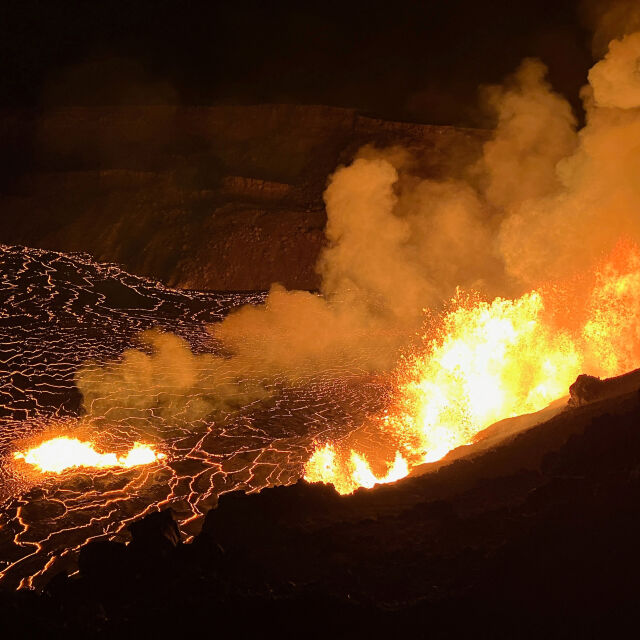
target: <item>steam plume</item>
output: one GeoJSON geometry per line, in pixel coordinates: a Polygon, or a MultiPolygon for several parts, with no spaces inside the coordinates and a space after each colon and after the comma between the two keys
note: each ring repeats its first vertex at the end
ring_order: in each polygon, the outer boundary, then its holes
{"type": "Polygon", "coordinates": [[[211,329],[225,356],[193,355],[178,337],[153,333],[143,338],[154,355],[135,350],[125,353],[121,362],[81,370],[76,378],[88,411],[105,415],[141,409],[191,417],[227,409],[269,394],[269,382],[276,378],[294,382],[310,374],[333,375],[335,371],[382,371],[392,368],[401,349],[411,341],[424,320],[424,309],[438,309],[459,287],[478,289],[487,296],[506,295],[591,265],[623,235],[640,241],[640,155],[636,147],[640,136],[640,32],[612,42],[606,57],[592,68],[584,95],[588,123],[579,133],[569,104],[547,83],[543,63],[527,59],[504,86],[489,88],[485,93],[498,122],[492,139],[484,145],[482,159],[466,169],[467,180],[428,180],[418,177],[408,153],[398,148],[381,150],[365,146],[349,166],[341,167],[331,176],[325,194],[328,245],[316,266],[322,278],[321,295],[273,286],[264,305],[243,307],[211,329]]]}
{"type": "MultiPolygon", "coordinates": [[[[550,187],[547,195],[523,200],[513,199],[505,204],[499,239],[500,249],[510,274],[529,284],[535,284],[535,279],[547,279],[570,274],[581,266],[593,263],[595,257],[610,249],[622,235],[640,240],[640,222],[637,215],[640,199],[637,142],[640,131],[640,76],[636,70],[640,53],[640,34],[634,34],[613,42],[605,59],[594,66],[589,75],[590,84],[583,92],[587,114],[587,125],[578,133],[578,145],[575,152],[552,164],[555,158],[549,157],[549,176],[561,185],[560,190],[550,187]]],[[[549,106],[557,113],[565,107],[558,102],[549,106]]]]}

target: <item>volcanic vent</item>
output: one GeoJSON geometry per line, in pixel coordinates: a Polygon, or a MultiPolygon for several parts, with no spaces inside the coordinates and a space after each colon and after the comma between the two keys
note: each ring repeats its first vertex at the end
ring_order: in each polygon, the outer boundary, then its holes
{"type": "Polygon", "coordinates": [[[198,530],[203,514],[231,489],[251,491],[292,482],[301,476],[333,484],[342,493],[400,479],[417,466],[438,460],[455,448],[474,444],[493,423],[541,410],[563,397],[579,373],[610,377],[636,367],[639,360],[640,242],[637,140],[640,136],[637,61],[640,57],[640,33],[612,42],[608,55],[592,69],[584,95],[588,123],[579,132],[569,104],[549,86],[542,63],[528,59],[504,85],[487,91],[498,125],[478,160],[443,179],[426,175],[411,149],[363,147],[330,177],[325,193],[327,242],[316,267],[321,279],[320,294],[273,285],[267,294],[210,294],[173,290],[82,256],[9,247],[2,248],[3,346],[6,350],[2,437],[4,507],[0,531],[3,554],[2,578],[12,585],[40,585],[54,572],[73,567],[73,554],[89,540],[123,538],[127,521],[171,504],[187,536],[198,530]],[[70,466],[52,468],[38,462],[40,453],[57,445],[74,452],[70,466]]]}

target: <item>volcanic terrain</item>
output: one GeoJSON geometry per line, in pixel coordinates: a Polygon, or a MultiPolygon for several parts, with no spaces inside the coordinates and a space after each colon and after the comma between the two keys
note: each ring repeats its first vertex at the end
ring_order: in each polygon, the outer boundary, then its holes
{"type": "Polygon", "coordinates": [[[217,494],[235,489],[252,490],[291,482],[301,476],[314,440],[349,432],[367,412],[379,409],[386,385],[372,376],[356,375],[348,369],[292,385],[274,380],[263,401],[242,398],[210,416],[188,413],[189,404],[208,390],[200,389],[197,397],[180,399],[182,415],[157,413],[157,406],[116,414],[86,415],[74,376],[81,365],[95,366],[121,357],[123,350],[140,345],[140,332],[152,328],[157,332],[169,331],[185,340],[195,354],[215,350],[217,345],[205,327],[241,304],[262,302],[263,294],[215,294],[169,289],[156,282],[130,275],[114,265],[96,263],[85,255],[4,246],[0,255],[3,278],[1,282],[2,414],[0,425],[0,494],[3,504],[0,526],[0,586],[41,586],[62,569],[74,570],[77,550],[90,540],[126,538],[125,524],[162,505],[171,505],[186,536],[200,530],[202,516],[216,503],[217,494]],[[76,469],[60,474],[40,474],[12,455],[19,449],[61,434],[92,439],[103,449],[125,452],[136,440],[155,445],[167,458],[161,463],[129,469],[76,469]]]}
{"type": "Polygon", "coordinates": [[[78,254],[73,255],[4,246],[3,281],[3,424],[2,617],[27,633],[62,632],[120,635],[137,631],[182,632],[199,630],[205,610],[218,632],[292,636],[316,616],[322,617],[305,634],[314,637],[408,632],[422,626],[437,638],[474,631],[481,636],[582,637],[614,632],[635,617],[640,559],[637,549],[640,447],[638,373],[607,382],[583,382],[572,388],[572,402],[535,416],[497,424],[476,445],[455,451],[439,463],[416,468],[411,478],[342,498],[329,486],[295,483],[316,437],[328,431],[347,433],[365,413],[378,410],[385,388],[373,378],[334,375],[330,382],[316,379],[292,389],[283,384],[278,394],[199,424],[154,419],[110,421],[106,415],[91,426],[96,440],[115,449],[138,438],[152,444],[168,458],[134,469],[82,469],[41,476],[10,458],[18,443],[37,441],[50,432],[83,433],[81,404],[72,373],[82,362],[115,359],[148,326],[171,330],[186,339],[195,352],[213,347],[203,323],[219,319],[238,304],[261,301],[263,297],[175,291],[78,254]],[[44,587],[44,594],[12,590],[17,585],[44,587]]]}

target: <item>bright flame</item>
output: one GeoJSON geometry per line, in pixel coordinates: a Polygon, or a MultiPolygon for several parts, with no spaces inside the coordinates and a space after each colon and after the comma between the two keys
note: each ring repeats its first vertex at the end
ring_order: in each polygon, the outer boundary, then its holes
{"type": "Polygon", "coordinates": [[[396,456],[386,474],[382,476],[376,476],[371,469],[366,459],[355,451],[351,450],[346,473],[336,474],[337,465],[335,448],[330,443],[317,449],[308,462],[305,469],[305,479],[314,482],[332,483],[341,494],[351,493],[360,487],[370,488],[377,484],[383,484],[393,482],[406,476],[409,472],[408,462],[398,450],[396,456]]]}
{"type": "Polygon", "coordinates": [[[27,463],[32,465],[42,472],[60,473],[65,470],[78,467],[89,467],[102,468],[113,467],[128,468],[151,463],[164,458],[164,454],[155,452],[150,446],[138,442],[124,455],[118,456],[114,453],[100,453],[96,451],[91,443],[81,441],[75,438],[63,437],[57,437],[46,441],[36,447],[23,452],[14,452],[14,458],[23,460],[27,463]]]}
{"type": "Polygon", "coordinates": [[[567,301],[560,286],[540,288],[513,300],[497,298],[491,302],[483,302],[476,296],[459,293],[451,302],[451,308],[424,337],[421,351],[405,359],[397,371],[397,393],[391,407],[374,421],[397,452],[388,475],[376,478],[365,457],[349,446],[337,451],[331,443],[316,449],[305,467],[305,479],[332,483],[340,493],[350,493],[359,487],[370,487],[377,483],[391,482],[407,475],[413,465],[439,460],[454,448],[471,443],[478,432],[503,419],[541,410],[551,402],[566,395],[569,387],[584,370],[602,376],[617,375],[640,365],[640,250],[634,245],[621,243],[606,262],[594,271],[586,295],[567,301]]]}

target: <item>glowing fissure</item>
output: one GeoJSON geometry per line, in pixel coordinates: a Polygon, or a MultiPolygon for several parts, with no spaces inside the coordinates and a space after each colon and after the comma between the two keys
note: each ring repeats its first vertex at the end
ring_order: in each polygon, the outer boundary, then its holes
{"type": "Polygon", "coordinates": [[[156,451],[148,445],[138,442],[125,454],[119,456],[115,453],[100,453],[96,451],[93,444],[64,436],[60,436],[48,440],[37,446],[22,452],[15,452],[13,457],[35,467],[39,472],[47,472],[60,473],[66,470],[79,467],[108,468],[129,468],[149,464],[163,459],[165,455],[156,451]]]}
{"type": "Polygon", "coordinates": [[[387,474],[375,475],[365,454],[350,447],[340,447],[330,443],[316,448],[305,468],[305,479],[333,484],[340,493],[350,493],[359,488],[396,480],[407,475],[414,465],[439,460],[454,448],[471,443],[480,431],[502,419],[541,410],[551,402],[566,395],[577,376],[584,371],[601,376],[617,375],[636,367],[640,361],[640,252],[636,246],[621,243],[609,258],[592,272],[592,286],[585,295],[566,299],[566,290],[561,286],[540,288],[512,300],[497,298],[490,303],[458,291],[449,308],[425,334],[420,351],[405,358],[396,372],[398,392],[386,413],[374,419],[375,424],[396,448],[394,461],[387,462],[387,474]]]}

